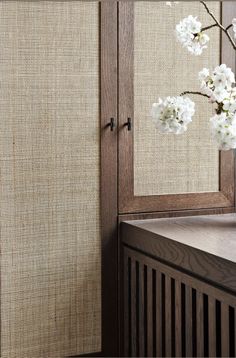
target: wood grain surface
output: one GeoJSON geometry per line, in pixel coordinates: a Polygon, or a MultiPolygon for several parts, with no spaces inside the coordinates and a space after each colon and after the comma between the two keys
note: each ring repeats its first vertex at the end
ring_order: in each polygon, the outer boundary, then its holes
{"type": "MultiPolygon", "coordinates": [[[[236,356],[234,341],[235,325],[236,295],[216,287],[178,269],[162,262],[157,258],[152,258],[145,253],[139,252],[136,247],[131,248],[124,244],[124,262],[133,261],[138,269],[138,276],[128,276],[126,283],[128,288],[134,286],[138,294],[132,304],[128,305],[124,319],[125,324],[131,328],[124,330],[128,333],[124,338],[126,350],[124,352],[125,357],[130,350],[131,345],[135,344],[136,356],[142,357],[149,350],[149,356],[169,357],[174,356],[192,357],[196,356],[201,357],[236,356]],[[153,286],[154,290],[149,291],[145,281],[147,271],[152,272],[153,286]],[[140,312],[144,313],[144,320],[142,320],[142,329],[133,329],[136,324],[140,325],[140,312]],[[152,347],[146,333],[152,328],[152,347]],[[156,277],[160,278],[161,283],[156,286],[156,277]],[[139,299],[144,294],[144,300],[139,299]],[[154,306],[149,296],[153,298],[154,306]],[[140,351],[140,341],[143,347],[140,351]],[[149,319],[145,319],[148,312],[149,319]],[[132,316],[128,313],[132,310],[132,316]],[[144,276],[144,286],[142,281],[144,276]]],[[[124,302],[130,302],[131,290],[125,290],[124,302]]]]}
{"type": "Polygon", "coordinates": [[[102,344],[103,356],[118,356],[118,285],[117,287],[118,279],[117,232],[117,195],[114,194],[117,192],[117,5],[115,1],[105,1],[101,3],[101,26],[100,30],[101,46],[101,224],[102,246],[102,344]],[[114,118],[116,126],[112,132],[109,124],[111,118],[114,118]]]}
{"type": "Polygon", "coordinates": [[[159,219],[130,221],[121,223],[121,231],[123,243],[156,257],[176,265],[208,280],[212,281],[229,289],[236,291],[236,283],[235,279],[236,271],[236,214],[223,214],[225,215],[200,216],[180,218],[159,219]]]}

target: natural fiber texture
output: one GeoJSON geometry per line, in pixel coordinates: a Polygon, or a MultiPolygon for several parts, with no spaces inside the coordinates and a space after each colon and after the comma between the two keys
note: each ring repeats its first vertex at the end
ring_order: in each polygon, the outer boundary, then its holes
{"type": "MultiPolygon", "coordinates": [[[[135,111],[134,116],[135,120],[134,149],[134,187],[135,195],[154,195],[219,191],[219,154],[216,147],[211,138],[209,127],[209,119],[213,114],[212,105],[208,104],[207,99],[196,96],[192,97],[196,104],[196,112],[193,123],[190,124],[187,133],[179,136],[174,135],[158,134],[151,119],[150,113],[151,105],[161,97],[180,94],[183,90],[199,90],[198,72],[204,67],[212,67],[218,65],[220,60],[219,31],[214,28],[209,31],[210,41],[208,47],[201,56],[193,56],[176,41],[174,32],[176,24],[182,19],[190,14],[198,17],[205,27],[213,22],[200,3],[196,1],[192,2],[186,1],[172,7],[166,6],[165,2],[137,1],[135,5],[135,20],[134,31],[135,41],[134,48],[135,66],[134,77],[135,111]]],[[[209,6],[220,19],[220,2],[209,2],[209,6]]]]}
{"type": "Polygon", "coordinates": [[[0,107],[1,115],[0,128],[1,192],[0,208],[1,214],[1,358],[57,358],[100,350],[101,341],[100,316],[100,238],[99,215],[99,7],[98,2],[68,1],[0,1],[0,75],[1,83],[0,96],[1,100],[0,107]]]}

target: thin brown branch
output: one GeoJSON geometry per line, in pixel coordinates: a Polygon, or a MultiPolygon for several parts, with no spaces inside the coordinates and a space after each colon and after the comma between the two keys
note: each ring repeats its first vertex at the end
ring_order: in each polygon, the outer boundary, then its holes
{"type": "Polygon", "coordinates": [[[217,25],[218,26],[223,30],[225,30],[225,29],[221,23],[219,22],[215,16],[210,10],[205,2],[206,1],[200,1],[201,5],[202,3],[205,8],[207,12],[213,19],[217,25]]]}
{"type": "Polygon", "coordinates": [[[226,29],[227,32],[232,26],[233,28],[233,24],[228,25],[225,29],[226,29]]]}
{"type": "Polygon", "coordinates": [[[210,25],[205,27],[201,29],[201,32],[208,30],[219,25],[215,24],[217,23],[210,25]]]}
{"type": "Polygon", "coordinates": [[[187,94],[199,95],[205,97],[210,98],[210,96],[206,94],[200,93],[202,92],[194,91],[185,91],[181,93],[180,96],[183,96],[187,94]]]}
{"type": "Polygon", "coordinates": [[[226,28],[219,22],[215,16],[210,10],[205,2],[206,1],[200,1],[200,2],[205,8],[207,12],[212,18],[215,22],[218,27],[225,33],[234,49],[235,51],[236,49],[236,45],[234,41],[229,33],[227,28],[226,28]]]}

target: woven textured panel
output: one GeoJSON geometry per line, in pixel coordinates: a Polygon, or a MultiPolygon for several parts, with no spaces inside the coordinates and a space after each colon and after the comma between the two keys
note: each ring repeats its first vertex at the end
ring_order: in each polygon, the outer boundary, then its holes
{"type": "MultiPolygon", "coordinates": [[[[135,38],[134,49],[134,94],[135,98],[134,109],[135,126],[134,141],[134,191],[136,196],[187,193],[210,192],[219,191],[219,153],[210,135],[209,120],[213,113],[213,107],[203,98],[196,96],[190,97],[196,102],[196,114],[186,133],[179,136],[172,134],[159,134],[152,121],[150,115],[151,104],[161,97],[180,94],[183,90],[199,90],[198,72],[204,67],[212,68],[220,63],[220,32],[214,28],[209,30],[210,42],[207,50],[200,56],[193,56],[177,42],[174,32],[176,24],[182,19],[190,14],[198,17],[205,27],[213,22],[199,2],[182,2],[170,8],[165,2],[137,1],[135,5],[134,34],[135,38]]],[[[210,9],[220,18],[220,2],[209,2],[210,9]]]]}
{"type": "Polygon", "coordinates": [[[99,203],[99,8],[98,2],[66,1],[0,1],[0,77],[1,81],[0,98],[0,149],[1,171],[1,198],[0,202],[1,222],[1,358],[57,358],[100,350],[100,297],[101,293],[99,203]]]}

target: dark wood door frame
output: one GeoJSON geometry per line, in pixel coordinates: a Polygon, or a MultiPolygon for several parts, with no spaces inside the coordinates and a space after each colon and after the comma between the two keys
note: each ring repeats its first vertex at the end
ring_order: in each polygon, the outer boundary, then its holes
{"type": "MultiPolygon", "coordinates": [[[[119,356],[119,338],[118,331],[119,323],[118,300],[119,288],[119,274],[118,270],[119,264],[118,220],[153,217],[189,215],[205,213],[229,212],[234,210],[234,203],[233,156],[233,152],[221,153],[222,160],[225,170],[221,170],[221,182],[224,191],[206,196],[196,194],[198,204],[193,207],[194,195],[188,195],[187,204],[182,212],[181,204],[186,198],[179,199],[179,207],[174,211],[170,204],[160,210],[159,205],[155,199],[149,206],[150,198],[143,198],[139,201],[134,200],[132,191],[133,183],[132,153],[133,147],[132,131],[127,131],[127,117],[132,116],[133,87],[133,6],[134,0],[127,1],[105,0],[100,2],[100,29],[101,61],[100,65],[101,73],[101,199],[102,272],[102,351],[100,356],[119,356]],[[112,117],[117,125],[112,132],[110,129],[109,123],[112,117]],[[118,185],[120,190],[120,211],[122,215],[118,215],[118,185]],[[118,156],[118,137],[125,145],[119,148],[119,159],[118,156]],[[123,171],[118,175],[118,163],[123,166],[123,171]],[[119,63],[118,67],[118,49],[120,45],[119,63]],[[118,34],[120,43],[118,45],[118,34]]],[[[222,59],[235,71],[235,56],[226,40],[222,42],[222,59]]],[[[223,4],[222,18],[227,24],[236,14],[236,4],[232,1],[228,1],[223,4]]]]}
{"type": "MultiPolygon", "coordinates": [[[[133,130],[128,131],[126,126],[127,118],[132,118],[135,122],[133,103],[134,103],[133,74],[134,68],[133,64],[134,48],[134,1],[123,1],[119,3],[119,111],[119,143],[120,147],[119,152],[119,213],[133,213],[163,211],[181,210],[209,208],[234,208],[234,151],[220,152],[220,192],[170,195],[134,196],[134,179],[133,156],[133,130]]],[[[222,62],[229,64],[235,72],[235,53],[228,41],[223,36],[222,47],[222,62]]],[[[222,3],[222,21],[225,23],[230,23],[234,14],[236,15],[236,5],[231,1],[222,3]]]]}
{"type": "Polygon", "coordinates": [[[102,257],[102,356],[106,356],[110,357],[118,355],[118,264],[117,219],[117,124],[115,129],[108,125],[113,117],[115,125],[117,122],[117,23],[117,1],[101,1],[100,18],[100,39],[101,59],[100,63],[101,81],[101,95],[100,99],[101,107],[101,197],[101,217],[102,257]]]}

